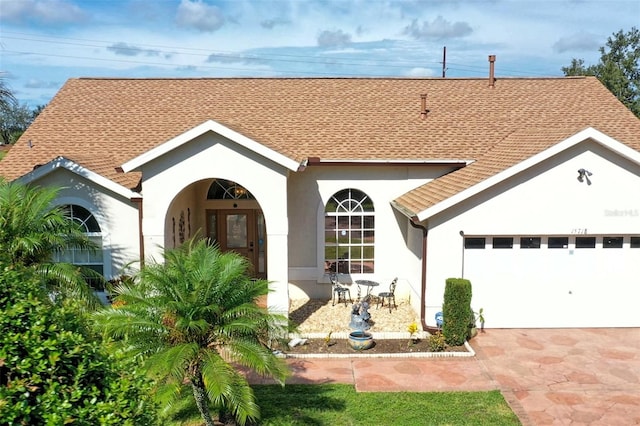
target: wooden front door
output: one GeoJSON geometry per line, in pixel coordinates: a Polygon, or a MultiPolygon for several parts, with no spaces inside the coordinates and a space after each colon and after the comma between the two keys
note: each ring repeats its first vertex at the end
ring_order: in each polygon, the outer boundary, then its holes
{"type": "Polygon", "coordinates": [[[233,251],[247,258],[253,267],[251,273],[254,278],[266,278],[266,244],[264,218],[260,210],[235,210],[207,210],[207,217],[208,235],[211,240],[217,242],[222,252],[233,251]]]}

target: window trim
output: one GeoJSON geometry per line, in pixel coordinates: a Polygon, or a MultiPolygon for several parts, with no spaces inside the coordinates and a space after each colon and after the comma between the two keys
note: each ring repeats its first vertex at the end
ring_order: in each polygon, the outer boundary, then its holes
{"type": "Polygon", "coordinates": [[[594,236],[579,236],[575,238],[575,248],[578,249],[592,249],[596,248],[597,242],[597,238],[594,236]]]}
{"type": "Polygon", "coordinates": [[[324,272],[326,274],[333,272],[349,274],[366,274],[375,272],[375,244],[376,230],[375,209],[372,198],[362,190],[354,188],[346,188],[333,193],[326,202],[323,210],[322,233],[324,272]]]}
{"type": "Polygon", "coordinates": [[[522,249],[528,250],[529,249],[541,249],[542,245],[542,238],[539,236],[524,236],[519,238],[519,248],[522,249]],[[523,241],[528,243],[523,245],[523,241]]]}
{"type": "MultiPolygon", "coordinates": [[[[83,234],[98,245],[98,247],[93,255],[84,249],[72,248],[57,252],[53,254],[53,261],[68,263],[89,268],[99,273],[107,280],[107,262],[105,262],[104,233],[96,215],[89,209],[78,203],[73,201],[68,201],[58,205],[62,208],[69,214],[68,218],[83,227],[85,231],[83,234]],[[99,232],[93,231],[89,231],[87,224],[91,222],[99,229],[99,232]],[[74,212],[74,207],[79,208],[79,212],[86,213],[89,215],[79,215],[76,219],[74,212]],[[86,256],[86,261],[77,257],[86,256]],[[100,271],[96,271],[96,266],[100,271]]],[[[100,291],[104,289],[94,287],[94,290],[100,291]]]]}
{"type": "Polygon", "coordinates": [[[492,249],[513,249],[514,242],[514,238],[512,237],[495,236],[493,237],[492,238],[492,249]]]}
{"type": "Polygon", "coordinates": [[[485,249],[487,244],[486,237],[469,237],[465,236],[464,239],[464,249],[474,250],[478,250],[485,249]],[[479,243],[482,242],[482,244],[479,243]]]}
{"type": "Polygon", "coordinates": [[[568,249],[569,247],[569,237],[565,236],[548,236],[547,239],[547,248],[550,249],[568,249]],[[551,246],[551,241],[552,239],[566,242],[561,246],[557,245],[551,246]]]}
{"type": "Polygon", "coordinates": [[[602,239],[602,248],[605,249],[620,249],[624,247],[624,237],[619,235],[613,236],[609,236],[605,235],[602,239]],[[615,241],[615,244],[612,244],[613,241],[615,241]]]}

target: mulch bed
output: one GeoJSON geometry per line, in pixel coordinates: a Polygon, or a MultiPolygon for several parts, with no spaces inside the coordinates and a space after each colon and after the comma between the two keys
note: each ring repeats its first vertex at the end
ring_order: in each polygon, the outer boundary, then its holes
{"type": "MultiPolygon", "coordinates": [[[[374,344],[371,348],[361,351],[357,351],[350,347],[347,339],[331,339],[328,345],[325,339],[319,338],[308,339],[305,344],[291,348],[287,346],[281,350],[286,353],[295,354],[355,354],[359,353],[376,354],[394,354],[405,353],[430,352],[428,339],[420,339],[416,341],[405,339],[375,339],[374,344]]],[[[467,352],[466,346],[448,346],[444,352],[467,352]]]]}

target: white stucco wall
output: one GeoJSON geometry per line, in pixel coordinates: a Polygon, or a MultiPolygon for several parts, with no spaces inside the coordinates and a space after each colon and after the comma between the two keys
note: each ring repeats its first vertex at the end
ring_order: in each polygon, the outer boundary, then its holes
{"type": "Polygon", "coordinates": [[[168,248],[174,248],[197,233],[203,225],[196,219],[202,216],[201,212],[196,211],[198,203],[198,185],[192,185],[183,189],[174,199],[167,212],[164,231],[165,233],[165,239],[163,247],[168,248]],[[181,220],[183,221],[182,226],[183,228],[181,232],[181,220]]]}
{"type": "Polygon", "coordinates": [[[341,282],[349,283],[361,278],[378,281],[382,284],[375,292],[385,291],[393,278],[398,277],[397,297],[415,302],[420,287],[421,253],[421,232],[410,226],[406,218],[391,207],[390,202],[402,194],[443,174],[450,169],[440,166],[398,166],[392,165],[352,166],[314,166],[291,176],[289,184],[289,210],[290,230],[289,241],[290,295],[291,299],[318,298],[331,298],[331,287],[324,273],[324,206],[331,196],[342,189],[353,188],[363,191],[373,200],[375,212],[375,273],[367,274],[340,275],[341,282]]]}
{"type": "Polygon", "coordinates": [[[640,295],[639,274],[640,249],[629,249],[628,235],[640,235],[640,168],[593,142],[585,142],[463,203],[430,219],[427,286],[427,321],[434,325],[433,316],[441,307],[446,277],[461,277],[463,270],[463,240],[459,233],[462,229],[467,236],[488,236],[486,250],[465,250],[464,255],[464,277],[472,281],[473,288],[472,307],[476,310],[483,306],[488,327],[573,327],[640,326],[640,316],[630,316],[640,295]],[[513,236],[519,243],[519,236],[570,236],[569,249],[492,249],[490,236],[513,236]],[[621,249],[601,249],[601,236],[625,235],[625,246],[621,249]],[[575,236],[596,236],[599,246],[594,249],[575,249],[571,245],[575,236]],[[591,185],[576,179],[581,167],[592,172],[591,185]]]}
{"type": "MultiPolygon", "coordinates": [[[[64,169],[58,169],[31,184],[51,186],[62,188],[56,201],[56,205],[75,204],[85,208],[92,213],[98,222],[102,233],[104,274],[107,279],[119,276],[124,272],[123,268],[132,262],[137,262],[140,257],[139,247],[138,212],[135,203],[101,187],[83,177],[64,169]]],[[[138,264],[130,265],[137,268],[138,264]]]]}
{"type": "MultiPolygon", "coordinates": [[[[144,214],[143,227],[147,255],[159,259],[165,241],[167,214],[176,213],[170,208],[178,195],[192,183],[213,178],[227,179],[236,182],[244,187],[254,195],[263,211],[267,227],[267,277],[275,291],[269,294],[268,303],[270,309],[279,312],[286,312],[288,308],[288,300],[287,237],[288,233],[287,204],[287,169],[221,136],[209,132],[142,166],[143,178],[142,189],[144,204],[144,214]]],[[[189,191],[181,195],[189,205],[195,205],[194,195],[189,191]]]]}

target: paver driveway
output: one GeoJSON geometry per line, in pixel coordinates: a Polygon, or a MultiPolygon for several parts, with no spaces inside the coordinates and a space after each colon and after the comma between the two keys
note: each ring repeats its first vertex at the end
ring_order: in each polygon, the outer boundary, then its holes
{"type": "MultiPolygon", "coordinates": [[[[640,425],[640,329],[636,328],[596,329],[490,329],[470,341],[478,356],[471,358],[333,358],[288,359],[294,375],[288,383],[351,383],[360,391],[469,391],[499,389],[524,425],[640,425]]],[[[262,381],[253,375],[251,382],[258,383],[262,381]]]]}
{"type": "Polygon", "coordinates": [[[618,329],[531,329],[489,330],[474,341],[472,346],[476,348],[478,362],[482,364],[521,419],[524,424],[547,425],[640,425],[640,329],[634,328],[618,329]]]}

